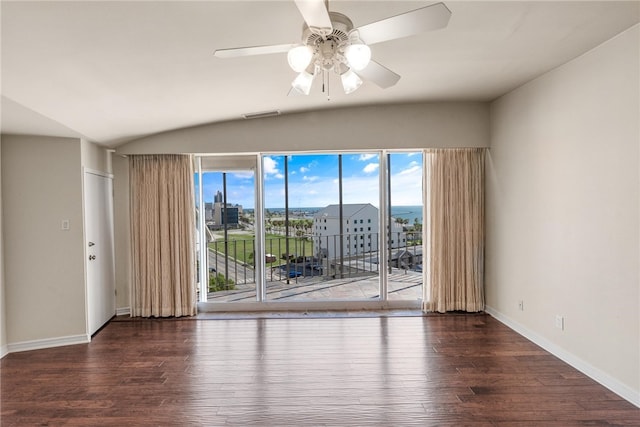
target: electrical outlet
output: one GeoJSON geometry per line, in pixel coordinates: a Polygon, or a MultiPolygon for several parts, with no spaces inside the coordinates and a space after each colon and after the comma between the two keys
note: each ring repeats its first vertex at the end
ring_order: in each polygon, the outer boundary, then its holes
{"type": "Polygon", "coordinates": [[[556,315],[555,320],[555,327],[561,330],[564,330],[564,317],[560,315],[556,315]]]}
{"type": "Polygon", "coordinates": [[[523,300],[519,300],[518,305],[518,310],[520,311],[524,311],[524,302],[523,300]]]}

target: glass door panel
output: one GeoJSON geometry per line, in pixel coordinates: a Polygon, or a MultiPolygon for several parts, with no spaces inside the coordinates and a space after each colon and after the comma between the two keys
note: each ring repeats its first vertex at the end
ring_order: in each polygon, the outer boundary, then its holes
{"type": "Polygon", "coordinates": [[[423,222],[423,163],[422,152],[394,152],[388,154],[387,161],[389,185],[389,222],[391,230],[388,241],[390,247],[388,261],[389,265],[387,281],[388,299],[399,300],[414,300],[422,298],[422,290],[423,276],[422,272],[423,260],[422,232],[423,222]]]}
{"type": "Polygon", "coordinates": [[[201,157],[202,164],[201,177],[196,176],[196,201],[199,207],[198,214],[204,212],[199,241],[205,241],[206,245],[202,246],[206,253],[199,257],[206,270],[206,287],[200,286],[201,292],[206,289],[206,298],[200,298],[201,301],[230,303],[235,302],[256,302],[257,282],[255,272],[255,248],[256,236],[254,214],[255,198],[255,180],[254,169],[249,169],[256,160],[255,156],[244,158],[218,156],[218,157],[201,157]],[[202,194],[203,203],[199,202],[202,194]],[[198,188],[201,182],[203,189],[198,188]]]}
{"type": "Polygon", "coordinates": [[[348,153],[344,154],[288,154],[263,156],[266,271],[267,286],[266,299],[272,301],[321,300],[361,300],[379,297],[379,157],[377,153],[348,153]]]}

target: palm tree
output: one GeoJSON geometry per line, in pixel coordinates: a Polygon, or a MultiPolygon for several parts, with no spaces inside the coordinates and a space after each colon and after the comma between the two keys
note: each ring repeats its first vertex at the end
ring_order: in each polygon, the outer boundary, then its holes
{"type": "Polygon", "coordinates": [[[313,227],[313,223],[314,223],[313,219],[308,219],[304,220],[304,227],[306,232],[309,233],[312,231],[313,227]]]}

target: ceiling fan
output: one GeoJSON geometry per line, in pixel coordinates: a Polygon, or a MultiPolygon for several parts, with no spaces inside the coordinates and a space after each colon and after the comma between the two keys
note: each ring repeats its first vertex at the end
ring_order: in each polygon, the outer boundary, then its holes
{"type": "Polygon", "coordinates": [[[348,94],[359,88],[365,78],[382,88],[387,88],[397,84],[400,76],[372,59],[369,45],[410,36],[446,27],[451,15],[450,10],[441,2],[355,28],[348,16],[328,10],[328,0],[294,0],[304,20],[301,44],[288,44],[219,49],[214,52],[215,57],[227,58],[287,52],[289,65],[299,75],[293,80],[291,94],[309,95],[314,78],[332,71],[340,75],[344,91],[348,94]]]}

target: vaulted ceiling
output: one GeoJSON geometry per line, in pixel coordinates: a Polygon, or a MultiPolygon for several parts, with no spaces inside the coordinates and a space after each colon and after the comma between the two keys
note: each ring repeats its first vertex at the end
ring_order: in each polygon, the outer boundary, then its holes
{"type": "MultiPolygon", "coordinates": [[[[383,90],[368,81],[350,95],[343,94],[337,75],[330,78],[327,92],[321,92],[319,83],[309,96],[287,96],[295,73],[288,67],[286,53],[227,59],[213,57],[214,49],[299,42],[303,20],[293,1],[277,1],[158,1],[2,2],[2,133],[80,136],[110,147],[141,136],[199,124],[242,119],[242,114],[278,110],[283,114],[319,109],[387,103],[455,101],[491,101],[551,69],[565,63],[639,22],[639,1],[572,1],[564,2],[546,1],[444,2],[453,14],[445,29],[372,45],[373,58],[402,76],[395,86],[383,90]]],[[[422,1],[353,1],[331,0],[328,9],[348,15],[356,27],[434,3],[422,1]]]]}

